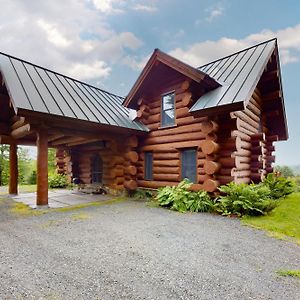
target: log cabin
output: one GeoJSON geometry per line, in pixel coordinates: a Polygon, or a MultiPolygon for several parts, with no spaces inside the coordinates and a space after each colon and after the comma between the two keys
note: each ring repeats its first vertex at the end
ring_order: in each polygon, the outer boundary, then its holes
{"type": "Polygon", "coordinates": [[[112,190],[134,190],[138,188],[156,189],[163,186],[176,185],[185,177],[194,183],[192,189],[216,192],[219,185],[231,182],[241,183],[260,182],[267,173],[272,172],[275,159],[275,142],[288,139],[288,133],[282,88],[277,40],[272,39],[197,67],[193,67],[157,49],[153,53],[125,99],[124,98],[69,77],[6,54],[0,53],[0,143],[10,144],[10,172],[9,193],[17,194],[17,145],[37,145],[37,205],[48,204],[47,165],[48,147],[56,148],[57,173],[66,175],[70,181],[76,177],[83,184],[100,184],[112,190]]]}

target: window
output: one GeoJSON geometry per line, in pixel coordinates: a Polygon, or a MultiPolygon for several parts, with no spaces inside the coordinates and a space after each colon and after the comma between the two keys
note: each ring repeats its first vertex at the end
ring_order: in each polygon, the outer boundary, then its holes
{"type": "Polygon", "coordinates": [[[153,153],[151,152],[145,152],[145,165],[144,176],[145,180],[152,180],[153,178],[153,153]]]}
{"type": "Polygon", "coordinates": [[[191,182],[196,183],[197,183],[197,153],[196,149],[185,149],[187,150],[183,150],[181,154],[181,173],[182,179],[188,178],[191,182]]]}
{"type": "Polygon", "coordinates": [[[162,103],[161,122],[161,126],[170,126],[175,124],[175,93],[170,93],[163,96],[162,97],[162,103]]]}
{"type": "Polygon", "coordinates": [[[103,167],[103,162],[99,154],[96,154],[96,155],[92,157],[91,164],[91,171],[92,183],[102,183],[103,167]]]}

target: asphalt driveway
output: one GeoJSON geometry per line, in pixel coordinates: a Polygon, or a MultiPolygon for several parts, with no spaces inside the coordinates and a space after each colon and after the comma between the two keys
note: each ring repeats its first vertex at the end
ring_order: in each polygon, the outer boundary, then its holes
{"type": "Polygon", "coordinates": [[[279,269],[300,269],[300,247],[291,243],[267,237],[264,232],[240,225],[239,220],[207,214],[182,214],[148,206],[144,202],[129,201],[65,212],[52,212],[37,216],[18,216],[9,212],[9,201],[0,201],[0,299],[231,299],[300,299],[300,279],[280,277],[275,272],[279,269]]]}

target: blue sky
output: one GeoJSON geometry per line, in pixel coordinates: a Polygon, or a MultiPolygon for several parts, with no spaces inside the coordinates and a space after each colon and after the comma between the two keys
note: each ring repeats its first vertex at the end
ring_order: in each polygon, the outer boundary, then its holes
{"type": "Polygon", "coordinates": [[[32,0],[0,0],[0,51],[9,53],[101,87],[117,94],[125,96],[136,79],[147,59],[156,47],[193,65],[197,66],[264,40],[278,36],[282,68],[282,78],[290,136],[289,141],[276,144],[277,164],[295,165],[300,163],[298,152],[300,148],[300,126],[298,121],[300,113],[299,88],[300,72],[300,1],[236,1],[164,0],[158,1],[152,0],[63,0],[42,1],[32,0]]]}

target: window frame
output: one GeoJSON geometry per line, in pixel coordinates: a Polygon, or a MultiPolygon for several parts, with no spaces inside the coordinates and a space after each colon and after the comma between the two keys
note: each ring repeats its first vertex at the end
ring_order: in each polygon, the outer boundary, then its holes
{"type": "Polygon", "coordinates": [[[147,151],[145,152],[144,153],[144,180],[151,181],[153,180],[153,152],[151,151],[147,151]],[[149,172],[151,173],[149,177],[148,175],[148,171],[149,172]],[[147,169],[150,168],[150,170],[147,169]]]}
{"type": "Polygon", "coordinates": [[[197,184],[198,182],[198,164],[197,159],[198,161],[197,152],[198,154],[197,148],[182,148],[180,151],[180,172],[181,180],[184,180],[185,178],[189,179],[193,184],[197,184]],[[191,180],[192,179],[185,177],[187,176],[183,176],[183,173],[185,169],[184,167],[185,167],[183,163],[184,163],[184,152],[187,151],[192,151],[190,150],[194,151],[195,165],[193,168],[194,168],[195,174],[195,180],[191,180]]]}
{"type": "Polygon", "coordinates": [[[161,94],[161,107],[160,112],[161,110],[160,116],[160,127],[162,128],[176,126],[176,104],[175,97],[176,95],[175,90],[161,94]],[[164,110],[164,97],[169,96],[169,95],[173,95],[173,107],[174,115],[173,122],[171,123],[164,124],[163,121],[164,113],[167,111],[173,110],[171,109],[164,110]]]}

